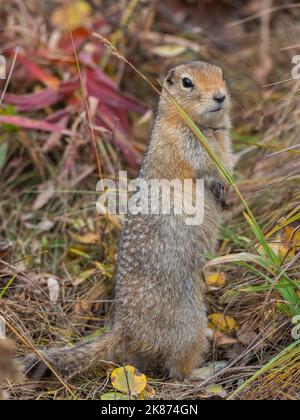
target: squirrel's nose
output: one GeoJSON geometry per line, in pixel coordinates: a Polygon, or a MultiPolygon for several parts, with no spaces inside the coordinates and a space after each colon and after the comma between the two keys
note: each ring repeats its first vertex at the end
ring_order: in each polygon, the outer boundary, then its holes
{"type": "Polygon", "coordinates": [[[220,104],[224,102],[225,101],[226,95],[222,94],[218,93],[220,94],[215,94],[213,97],[213,98],[216,102],[220,104]]]}

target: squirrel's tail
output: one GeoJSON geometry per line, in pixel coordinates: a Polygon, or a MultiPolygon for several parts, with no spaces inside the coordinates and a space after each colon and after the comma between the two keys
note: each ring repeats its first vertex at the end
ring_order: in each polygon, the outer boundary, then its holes
{"type": "Polygon", "coordinates": [[[81,342],[73,347],[55,348],[47,349],[39,352],[41,357],[34,354],[26,356],[20,359],[25,374],[33,377],[38,380],[45,376],[49,371],[57,374],[65,378],[70,378],[76,375],[82,374],[106,362],[113,362],[120,338],[120,335],[114,329],[91,341],[81,342]]]}

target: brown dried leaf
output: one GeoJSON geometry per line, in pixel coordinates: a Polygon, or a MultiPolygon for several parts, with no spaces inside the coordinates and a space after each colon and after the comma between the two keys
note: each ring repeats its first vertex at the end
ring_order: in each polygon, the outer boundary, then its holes
{"type": "Polygon", "coordinates": [[[233,345],[238,343],[238,340],[232,337],[230,337],[226,335],[221,332],[214,332],[213,330],[209,330],[211,331],[210,337],[213,342],[214,346],[218,348],[220,347],[229,346],[233,345]]]}

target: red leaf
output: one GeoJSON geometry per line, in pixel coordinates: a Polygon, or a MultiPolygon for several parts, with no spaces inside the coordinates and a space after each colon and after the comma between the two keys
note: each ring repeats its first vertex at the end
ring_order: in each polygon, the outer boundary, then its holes
{"type": "Polygon", "coordinates": [[[76,76],[71,79],[62,83],[61,84],[58,91],[64,95],[69,95],[75,91],[80,85],[80,80],[79,76],[76,76]]]}
{"type": "Polygon", "coordinates": [[[3,101],[7,104],[14,105],[19,112],[36,111],[43,109],[50,106],[54,105],[61,100],[63,96],[56,91],[51,89],[47,89],[43,91],[38,93],[20,95],[6,94],[3,101]]]}
{"type": "Polygon", "coordinates": [[[18,116],[12,116],[0,115],[0,123],[2,123],[16,126],[22,128],[28,129],[39,130],[49,132],[61,132],[65,134],[69,134],[69,135],[73,134],[72,132],[68,130],[64,130],[64,129],[53,124],[43,121],[35,120],[24,117],[18,116]]]}
{"type": "Polygon", "coordinates": [[[46,86],[50,88],[57,89],[59,86],[61,82],[60,80],[44,70],[39,66],[31,61],[25,56],[23,55],[19,55],[17,60],[29,70],[32,76],[33,76],[40,81],[46,86]]]}
{"type": "Polygon", "coordinates": [[[113,131],[117,124],[118,130],[119,130],[128,138],[131,134],[131,132],[128,126],[124,126],[123,124],[123,120],[119,118],[119,114],[123,113],[125,111],[122,111],[116,110],[107,106],[103,103],[99,103],[98,106],[98,115],[105,126],[108,130],[113,131]]]}
{"type": "Polygon", "coordinates": [[[76,60],[73,55],[68,56],[64,54],[57,52],[50,52],[43,50],[38,50],[35,52],[35,56],[45,59],[54,64],[76,64],[76,60]]]}
{"type": "Polygon", "coordinates": [[[112,140],[116,147],[120,150],[128,164],[132,167],[137,167],[138,161],[137,154],[133,148],[132,144],[129,139],[127,134],[122,126],[122,125],[112,110],[107,107],[103,104],[99,104],[97,114],[96,123],[102,123],[108,129],[113,133],[112,140]]]}
{"type": "Polygon", "coordinates": [[[56,104],[60,101],[65,97],[73,93],[79,85],[79,78],[75,77],[77,78],[61,84],[58,90],[46,89],[41,92],[31,94],[17,95],[10,94],[6,94],[4,98],[4,103],[9,104],[15,106],[17,111],[22,112],[37,111],[56,104]]]}
{"type": "Polygon", "coordinates": [[[144,113],[147,108],[137,100],[128,96],[123,95],[121,92],[115,90],[105,83],[101,82],[95,75],[94,71],[87,70],[87,90],[89,95],[95,97],[106,104],[114,108],[140,113],[144,113]]]}
{"type": "Polygon", "coordinates": [[[112,88],[113,90],[118,91],[119,89],[118,85],[109,77],[103,72],[103,70],[97,67],[94,58],[91,53],[89,53],[85,51],[84,51],[80,53],[80,62],[94,71],[89,72],[88,77],[91,76],[94,80],[96,82],[105,84],[112,88]]]}
{"type": "Polygon", "coordinates": [[[70,108],[65,108],[48,115],[44,120],[50,123],[56,123],[63,119],[72,113],[72,109],[70,108]]]}
{"type": "MultiPolygon", "coordinates": [[[[82,45],[90,35],[91,32],[87,29],[82,27],[72,31],[72,37],[74,42],[75,48],[78,51],[82,45]]],[[[72,41],[70,37],[69,31],[66,31],[62,36],[58,46],[59,46],[59,48],[73,55],[74,51],[74,47],[72,41]]]]}

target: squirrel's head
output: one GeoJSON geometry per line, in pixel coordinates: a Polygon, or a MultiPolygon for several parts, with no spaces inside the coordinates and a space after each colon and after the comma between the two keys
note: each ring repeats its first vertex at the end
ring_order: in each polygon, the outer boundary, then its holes
{"type": "MultiPolygon", "coordinates": [[[[163,86],[169,93],[183,108],[192,119],[197,123],[214,127],[222,122],[230,109],[230,97],[228,89],[224,80],[221,68],[204,62],[191,62],[193,63],[181,65],[169,71],[164,80],[163,86]]],[[[168,101],[168,95],[165,91],[163,98],[168,101]]]]}

